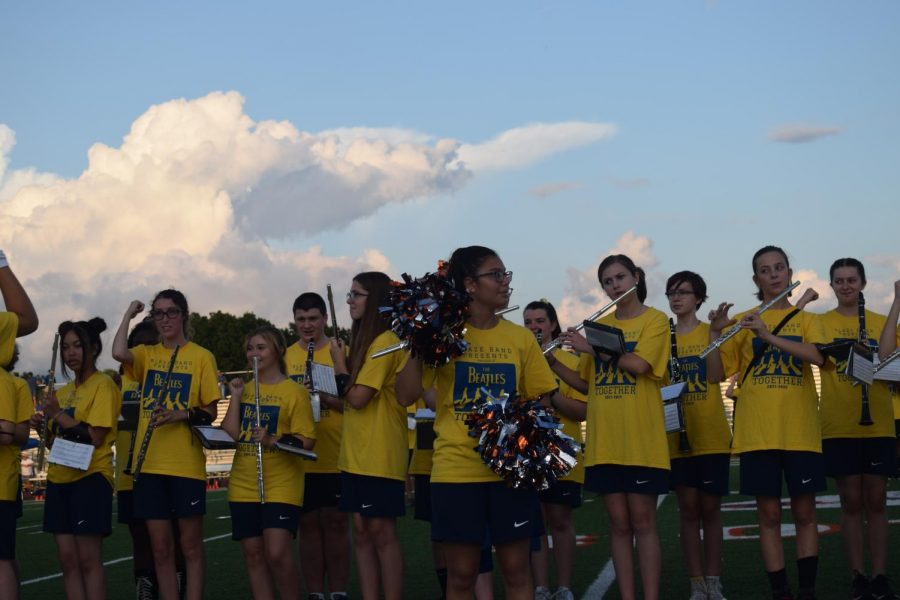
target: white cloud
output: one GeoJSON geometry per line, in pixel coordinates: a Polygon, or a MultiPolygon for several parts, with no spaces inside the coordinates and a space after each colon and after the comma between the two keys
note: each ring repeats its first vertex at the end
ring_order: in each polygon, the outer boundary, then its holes
{"type": "Polygon", "coordinates": [[[636,265],[645,271],[647,282],[649,303],[653,304],[655,298],[662,297],[665,278],[657,269],[659,262],[652,250],[653,242],[649,237],[636,234],[632,231],[626,231],[609,250],[600,255],[592,265],[582,270],[574,267],[566,268],[568,282],[557,312],[561,323],[564,327],[578,324],[608,302],[609,298],[602,290],[598,281],[597,270],[600,263],[606,256],[614,254],[624,254],[633,260],[636,265]]]}
{"type": "Polygon", "coordinates": [[[529,193],[540,198],[547,198],[565,191],[580,189],[582,184],[575,182],[556,182],[554,183],[549,183],[536,186],[529,190],[529,193]]]}
{"type": "Polygon", "coordinates": [[[767,137],[769,141],[788,143],[807,143],[816,141],[825,137],[839,134],[844,130],[840,127],[834,126],[820,126],[805,124],[786,124],[777,127],[770,131],[767,137]]]}
{"type": "Polygon", "coordinates": [[[535,163],[552,154],[611,138],[616,134],[617,129],[613,124],[589,122],[564,122],[560,123],[535,123],[505,131],[496,137],[480,144],[464,144],[458,149],[459,162],[474,171],[522,168],[535,163]]]}
{"type": "MultiPolygon", "coordinates": [[[[149,300],[154,292],[170,285],[184,290],[196,312],[249,310],[283,324],[290,318],[290,304],[299,292],[333,283],[337,294],[345,292],[353,275],[362,270],[382,270],[396,277],[389,259],[375,247],[355,256],[328,256],[318,247],[274,251],[269,240],[289,237],[300,242],[309,234],[337,228],[374,214],[384,205],[453,192],[464,185],[473,172],[457,158],[461,143],[402,129],[342,128],[316,134],[305,132],[286,121],[255,121],[244,113],[244,98],[236,92],[215,92],[194,100],[179,99],[152,106],[135,120],[119,148],[97,143],[88,150],[88,166],[78,177],[67,179],[29,169],[9,169],[9,157],[15,145],[15,132],[0,123],[0,243],[37,306],[43,327],[23,341],[22,369],[44,364],[54,324],[64,319],[103,316],[113,330],[130,299],[149,300]]],[[[530,162],[589,139],[572,130],[567,143],[555,139],[572,124],[548,125],[525,137],[551,141],[530,162]]],[[[497,140],[522,139],[518,131],[500,135],[497,140]]],[[[338,307],[346,326],[346,312],[338,307]]]]}

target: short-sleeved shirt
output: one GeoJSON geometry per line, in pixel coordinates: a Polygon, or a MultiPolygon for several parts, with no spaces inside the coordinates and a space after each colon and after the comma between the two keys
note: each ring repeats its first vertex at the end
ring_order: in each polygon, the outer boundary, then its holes
{"type": "MultiPolygon", "coordinates": [[[[819,405],[821,418],[823,439],[844,438],[895,437],[893,404],[897,395],[894,391],[895,386],[879,380],[868,386],[869,407],[873,422],[871,426],[859,425],[862,401],[862,385],[854,386],[851,378],[845,374],[847,360],[843,358],[835,362],[834,358],[828,358],[821,370],[821,400],[819,405]]],[[[827,342],[858,339],[859,315],[845,316],[833,310],[819,316],[827,342]]],[[[882,315],[866,310],[865,317],[867,346],[877,353],[878,339],[887,319],[882,315]]],[[[900,343],[900,329],[897,338],[900,343]]]]}
{"type": "MultiPolygon", "coordinates": [[[[268,434],[279,438],[285,435],[300,435],[307,438],[315,438],[315,430],[307,389],[287,378],[276,384],[260,384],[260,425],[266,428],[268,434]]],[[[256,424],[256,411],[254,386],[251,380],[244,388],[240,403],[240,431],[230,477],[228,497],[230,502],[259,502],[257,470],[257,444],[252,441],[252,429],[256,424]]],[[[302,505],[304,490],[304,460],[289,453],[263,447],[263,477],[266,502],[277,502],[298,506],[302,505]]]]}
{"type": "MultiPolygon", "coordinates": [[[[558,410],[555,415],[559,418],[563,433],[575,439],[579,444],[583,444],[582,423],[568,418],[558,410]]],[[[576,465],[568,475],[559,480],[563,481],[572,481],[583,484],[584,480],[584,455],[582,450],[576,457],[577,461],[576,465]]],[[[587,396],[573,388],[563,381],[557,378],[560,394],[570,399],[585,403],[587,403],[587,396]]],[[[570,369],[576,370],[579,360],[577,356],[570,352],[558,348],[553,351],[554,357],[570,369]]]]}
{"type": "MultiPolygon", "coordinates": [[[[817,396],[810,364],[770,345],[740,385],[740,395],[735,408],[733,453],[763,450],[783,450],[821,452],[821,433],[819,421],[817,396]]],[[[736,374],[742,378],[756,350],[764,343],[749,330],[742,330],[719,348],[726,377],[736,374]]],[[[820,344],[826,340],[818,317],[802,310],[787,322],[779,332],[779,336],[796,342],[820,344]]],[[[761,318],[771,332],[794,308],[782,309],[769,309],[761,314],[761,318]]],[[[734,317],[739,321],[754,309],[734,317]]]]}
{"type": "Polygon", "coordinates": [[[12,360],[18,329],[19,318],[17,314],[10,312],[0,312],[0,365],[8,365],[12,360]]]}
{"type": "Polygon", "coordinates": [[[394,352],[375,359],[371,358],[372,354],[398,343],[399,339],[392,331],[385,331],[375,338],[366,351],[365,361],[356,376],[355,385],[361,385],[377,390],[370,401],[362,409],[355,409],[346,401],[344,405],[343,428],[338,466],[342,472],[399,480],[406,480],[408,456],[407,410],[397,402],[395,387],[397,375],[405,365],[408,355],[404,352],[394,352]]]}
{"type": "MultiPolygon", "coordinates": [[[[33,407],[30,389],[27,382],[20,378],[10,375],[4,370],[0,368],[0,419],[15,424],[27,422],[33,413],[33,407]]],[[[18,493],[18,488],[20,468],[20,446],[12,444],[0,446],[0,500],[15,500],[18,493]]]]}
{"type": "Polygon", "coordinates": [[[497,398],[502,392],[520,400],[535,399],[556,389],[558,384],[532,333],[523,327],[501,318],[497,325],[489,329],[480,329],[468,324],[465,339],[469,346],[463,355],[436,369],[427,368],[423,374],[425,388],[434,386],[437,390],[437,405],[435,427],[437,436],[433,458],[432,482],[450,483],[495,482],[500,477],[488,468],[474,449],[478,442],[469,435],[465,419],[482,400],[482,386],[497,398]]]}
{"type": "MultiPolygon", "coordinates": [[[[142,472],[206,480],[205,459],[201,443],[195,438],[187,421],[180,421],[157,427],[153,432],[142,467],[142,472]]],[[[164,399],[165,409],[180,410],[206,406],[220,398],[215,359],[209,351],[192,342],[188,343],[180,348],[171,376],[168,393],[164,399]]],[[[131,349],[134,359],[132,367],[136,379],[142,381],[141,392],[141,408],[137,434],[138,449],[144,438],[156,398],[161,395],[172,352],[161,344],[137,346],[131,349]]]]}
{"type": "MultiPolygon", "coordinates": [[[[77,386],[73,380],[57,391],[56,395],[61,409],[76,420],[93,427],[107,428],[102,444],[94,449],[89,468],[85,471],[52,463],[48,466],[47,481],[59,484],[71,483],[94,473],[100,473],[113,486],[113,447],[117,432],[117,421],[121,407],[121,399],[118,388],[113,380],[106,374],[98,371],[92,374],[85,382],[77,386]]],[[[51,421],[50,432],[58,436],[63,432],[56,421],[51,421]]]]}
{"type": "Polygon", "coordinates": [[[634,375],[612,363],[587,354],[581,355],[578,366],[580,375],[588,384],[587,438],[585,452],[585,466],[609,464],[669,469],[669,455],[665,429],[661,390],[670,354],[669,328],[667,318],[659,310],[649,307],[637,317],[620,320],[613,313],[600,319],[600,323],[620,329],[624,336],[626,352],[634,354],[649,364],[650,370],[647,374],[634,375]]]}
{"type": "MultiPolygon", "coordinates": [[[[136,431],[119,429],[116,438],[116,456],[115,475],[117,491],[128,491],[133,490],[133,479],[131,475],[124,472],[127,467],[135,467],[128,464],[130,457],[132,464],[136,458],[141,440],[137,438],[136,431]]],[[[126,365],[121,378],[121,394],[123,403],[128,402],[138,402],[140,398],[140,383],[134,379],[131,367],[126,365]]]]}
{"type": "Polygon", "coordinates": [[[692,451],[685,453],[679,451],[679,433],[669,434],[669,450],[671,458],[681,458],[711,454],[730,453],[731,432],[726,418],[719,385],[708,386],[706,370],[706,361],[699,358],[699,354],[709,345],[709,325],[702,322],[687,334],[676,334],[678,359],[683,380],[687,382],[687,386],[681,398],[683,403],[686,429],[690,445],[692,451]]]}

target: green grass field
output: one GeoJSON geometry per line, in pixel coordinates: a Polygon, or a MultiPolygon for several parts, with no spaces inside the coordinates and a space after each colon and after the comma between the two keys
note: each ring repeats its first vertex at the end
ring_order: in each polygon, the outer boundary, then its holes
{"type": "MultiPolygon", "coordinates": [[[[746,497],[729,496],[723,516],[726,538],[723,559],[723,580],[728,600],[755,600],[767,597],[767,585],[759,554],[758,540],[751,538],[755,533],[755,515],[746,497]]],[[[230,541],[230,523],[225,490],[209,492],[204,533],[207,540],[207,598],[251,598],[238,543],[230,541]]],[[[51,536],[41,532],[42,502],[28,502],[18,523],[17,551],[23,574],[23,599],[62,598],[63,594],[54,544],[51,536]]],[[[578,598],[584,597],[608,561],[608,542],[606,518],[600,500],[588,493],[584,506],[576,512],[576,529],[579,535],[574,589],[578,598]]],[[[818,515],[822,534],[818,586],[820,600],[847,598],[849,578],[839,533],[839,508],[834,489],[820,495],[818,515]]],[[[428,525],[406,517],[398,523],[405,556],[406,597],[414,599],[435,599],[439,594],[431,561],[428,525]]],[[[675,496],[667,496],[659,508],[658,523],[663,549],[663,599],[683,599],[687,597],[687,585],[678,542],[678,517],[675,496]]],[[[114,599],[133,597],[130,539],[126,528],[118,524],[104,545],[110,596],[114,599]]],[[[889,553],[894,579],[900,579],[900,480],[889,482],[889,513],[892,535],[889,553]]],[[[796,587],[793,540],[789,539],[786,544],[790,581],[796,587]]],[[[619,598],[614,583],[604,598],[619,598]]],[[[494,577],[497,597],[502,599],[502,590],[494,577]]],[[[734,489],[738,476],[733,468],[732,485],[734,489]]],[[[785,522],[790,523],[790,513],[785,511],[785,522]]],[[[357,588],[352,581],[351,594],[357,588]]]]}

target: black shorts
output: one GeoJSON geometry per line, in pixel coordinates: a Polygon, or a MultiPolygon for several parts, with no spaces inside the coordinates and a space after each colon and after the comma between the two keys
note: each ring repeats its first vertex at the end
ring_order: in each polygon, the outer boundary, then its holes
{"type": "Polygon", "coordinates": [[[165,520],[205,515],[206,482],[202,480],[174,476],[142,473],[134,485],[133,498],[133,518],[149,520],[165,520]]]}
{"type": "Polygon", "coordinates": [[[612,464],[601,464],[586,467],[584,489],[598,494],[627,493],[634,493],[652,495],[668,494],[669,488],[669,470],[650,467],[612,464]]]}
{"type": "Polygon", "coordinates": [[[705,493],[721,496],[726,496],[729,492],[730,455],[726,453],[720,453],[681,458],[673,458],[671,462],[670,483],[673,490],[679,486],[695,488],[705,493]]]}
{"type": "Polygon", "coordinates": [[[509,488],[503,481],[471,483],[432,483],[431,495],[432,501],[432,541],[481,545],[488,533],[491,544],[500,545],[540,535],[538,519],[540,512],[537,494],[534,490],[509,488]]]}
{"type": "Polygon", "coordinates": [[[17,511],[18,510],[16,501],[11,500],[7,501],[0,501],[0,560],[15,560],[16,529],[17,511]]]}
{"type": "Polygon", "coordinates": [[[542,503],[566,505],[572,508],[579,508],[582,504],[582,484],[570,480],[561,481],[557,480],[549,488],[538,492],[539,501],[542,503]]]}
{"type": "Polygon", "coordinates": [[[101,473],[94,473],[74,482],[62,484],[47,482],[43,524],[43,532],[55,534],[91,535],[110,536],[112,529],[112,503],[113,493],[112,486],[101,473]]]}
{"type": "Polygon", "coordinates": [[[345,512],[358,513],[363,517],[372,518],[379,518],[402,517],[405,513],[405,481],[341,472],[341,494],[339,509],[345,512]]]}
{"type": "Polygon", "coordinates": [[[414,517],[416,520],[431,521],[431,488],[430,475],[414,475],[415,504],[414,509],[414,517]]]}
{"type": "Polygon", "coordinates": [[[895,438],[831,438],[822,440],[826,476],[837,477],[866,474],[891,476],[896,470],[897,464],[896,443],[895,438]]]}
{"type": "Polygon", "coordinates": [[[123,490],[118,492],[116,496],[117,500],[117,523],[128,524],[134,520],[133,511],[133,490],[123,490]]]}
{"type": "Polygon", "coordinates": [[[741,453],[740,458],[740,493],[744,495],[755,496],[782,497],[782,479],[786,480],[789,497],[815,493],[826,489],[823,458],[820,453],[805,451],[763,450],[741,453]]]}
{"type": "Polygon", "coordinates": [[[239,540],[263,536],[263,530],[276,528],[290,531],[292,537],[296,537],[300,512],[300,507],[285,503],[229,502],[232,525],[232,540],[239,540]]]}
{"type": "Polygon", "coordinates": [[[341,473],[306,473],[305,477],[302,513],[306,514],[324,507],[337,507],[341,497],[341,473]]]}

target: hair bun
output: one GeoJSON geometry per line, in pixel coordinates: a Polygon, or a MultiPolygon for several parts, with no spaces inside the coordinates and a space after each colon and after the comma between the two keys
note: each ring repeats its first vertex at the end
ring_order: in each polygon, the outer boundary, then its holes
{"type": "Polygon", "coordinates": [[[100,317],[95,317],[86,322],[90,329],[96,333],[99,334],[106,330],[107,326],[105,320],[100,317]]]}

